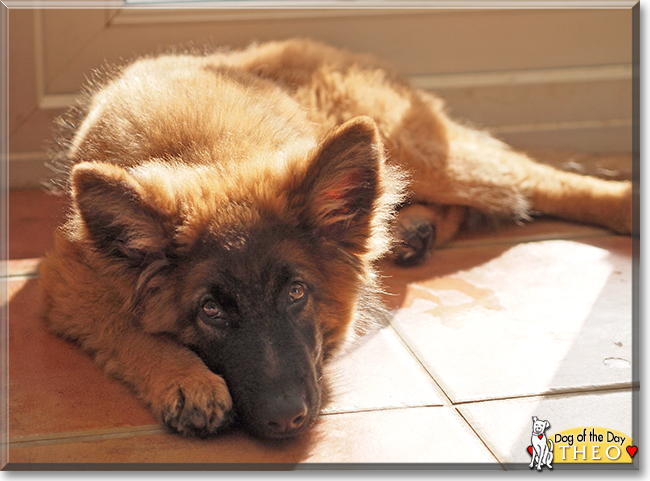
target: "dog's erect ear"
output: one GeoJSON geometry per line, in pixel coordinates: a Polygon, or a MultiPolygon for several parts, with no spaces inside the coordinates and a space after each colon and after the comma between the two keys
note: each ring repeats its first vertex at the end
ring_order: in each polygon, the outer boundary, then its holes
{"type": "Polygon", "coordinates": [[[106,163],[85,162],[74,166],[71,176],[72,196],[91,241],[98,250],[108,255],[123,258],[136,265],[143,265],[146,259],[158,258],[163,255],[171,239],[169,231],[169,219],[158,209],[147,202],[142,188],[135,178],[122,168],[106,163]]]}
{"type": "Polygon", "coordinates": [[[533,416],[532,418],[533,422],[537,422],[538,420],[537,416],[533,416]]]}
{"type": "Polygon", "coordinates": [[[358,117],[347,122],[330,133],[325,139],[309,166],[306,176],[299,187],[296,201],[304,206],[304,222],[314,229],[318,236],[344,245],[349,252],[362,253],[366,248],[366,240],[371,233],[374,205],[381,193],[380,173],[384,158],[384,149],[375,122],[366,117],[358,117]]]}

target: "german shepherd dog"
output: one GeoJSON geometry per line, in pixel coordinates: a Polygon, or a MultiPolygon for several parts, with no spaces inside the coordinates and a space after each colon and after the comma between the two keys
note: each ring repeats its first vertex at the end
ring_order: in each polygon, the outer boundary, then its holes
{"type": "Polygon", "coordinates": [[[538,164],[488,135],[454,122],[446,115],[442,101],[430,93],[416,89],[380,61],[306,40],[294,40],[254,45],[242,51],[167,55],[141,59],[110,73],[101,85],[94,85],[62,153],[72,205],[68,221],[57,231],[55,248],[41,264],[46,323],[53,332],[79,343],[106,372],[126,382],[164,424],[183,434],[210,435],[236,420],[252,433],[265,438],[290,438],[307,430],[321,407],[322,365],[346,345],[361,325],[382,314],[375,262],[388,253],[400,264],[417,264],[456,235],[470,209],[520,220],[539,213],[605,226],[619,233],[630,234],[632,221],[631,184],[576,175],[538,164]]]}

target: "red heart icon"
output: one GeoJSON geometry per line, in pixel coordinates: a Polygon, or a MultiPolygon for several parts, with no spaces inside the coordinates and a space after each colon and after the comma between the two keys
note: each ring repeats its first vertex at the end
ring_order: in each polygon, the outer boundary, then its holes
{"type": "Polygon", "coordinates": [[[636,453],[638,449],[636,446],[627,446],[626,449],[631,458],[633,458],[636,453]]]}
{"type": "Polygon", "coordinates": [[[530,455],[532,456],[533,450],[532,446],[529,446],[527,449],[530,455]]]}
{"type": "Polygon", "coordinates": [[[541,434],[537,436],[539,437],[537,438],[542,439],[543,438],[543,434],[541,434]]]}

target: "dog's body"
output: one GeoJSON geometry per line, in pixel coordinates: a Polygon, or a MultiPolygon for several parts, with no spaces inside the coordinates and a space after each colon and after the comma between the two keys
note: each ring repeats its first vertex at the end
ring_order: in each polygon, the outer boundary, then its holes
{"type": "Polygon", "coordinates": [[[244,51],[201,56],[181,55],[142,59],[121,71],[92,95],[64,156],[71,168],[69,184],[74,210],[41,268],[48,326],[55,332],[78,341],[109,372],[125,380],[165,423],[181,432],[209,434],[226,424],[233,411],[257,434],[274,437],[294,435],[305,429],[319,410],[321,364],[346,342],[358,324],[381,313],[373,263],[391,249],[391,228],[400,240],[393,251],[396,261],[409,265],[425,259],[432,246],[442,245],[455,236],[469,208],[522,220],[537,212],[603,225],[623,234],[631,231],[631,183],[610,182],[563,172],[535,163],[490,137],[449,120],[436,96],[413,88],[375,60],[302,39],[254,46],[244,51]],[[411,178],[407,197],[405,178],[411,178]]]}
{"type": "Polygon", "coordinates": [[[533,468],[536,461],[537,463],[536,469],[540,472],[543,465],[545,465],[550,469],[552,469],[553,453],[553,442],[547,439],[544,431],[550,427],[549,421],[540,420],[535,416],[533,416],[533,429],[531,437],[532,453],[532,459],[529,468],[533,468]]]}

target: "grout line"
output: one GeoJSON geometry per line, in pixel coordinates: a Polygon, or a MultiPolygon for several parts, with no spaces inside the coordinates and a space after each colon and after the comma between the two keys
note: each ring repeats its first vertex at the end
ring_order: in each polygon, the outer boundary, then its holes
{"type": "Polygon", "coordinates": [[[146,425],[142,426],[132,426],[99,430],[67,432],[41,435],[36,435],[13,438],[9,439],[9,448],[19,448],[32,447],[44,445],[63,444],[73,442],[99,441],[103,440],[126,437],[168,433],[166,429],[157,425],[146,425]]]}
{"type": "MultiPolygon", "coordinates": [[[[525,395],[470,401],[453,402],[441,388],[442,393],[448,398],[449,404],[427,404],[407,406],[397,406],[376,408],[356,409],[348,411],[332,412],[321,412],[318,417],[322,418],[330,416],[351,415],[365,413],[400,411],[432,408],[451,409],[467,426],[477,437],[499,464],[503,466],[499,459],[476,431],[472,425],[458,409],[458,407],[479,403],[507,400],[566,397],[573,394],[584,395],[594,395],[612,392],[626,392],[630,390],[639,389],[638,383],[628,386],[618,386],[606,387],[593,390],[578,390],[553,393],[525,395]]],[[[82,442],[100,441],[119,438],[147,436],[161,434],[170,434],[168,430],[158,425],[145,425],[141,426],[130,426],[98,430],[65,432],[41,435],[35,435],[12,438],[9,441],[9,449],[15,449],[82,442]]],[[[436,380],[431,379],[439,386],[436,380]]],[[[427,374],[431,375],[427,369],[427,374]]]]}
{"type": "Polygon", "coordinates": [[[455,406],[451,398],[446,392],[429,369],[416,353],[407,340],[409,337],[402,333],[397,323],[390,322],[388,327],[392,329],[410,355],[413,357],[415,362],[423,369],[425,374],[435,385],[438,391],[442,396],[443,406],[434,406],[451,409],[452,413],[457,418],[457,421],[466,425],[475,436],[479,443],[483,445],[498,464],[505,470],[505,468],[499,459],[489,447],[484,439],[477,433],[473,427],[458,410],[455,406]]]}
{"type": "Polygon", "coordinates": [[[39,267],[44,257],[40,256],[38,257],[24,257],[12,259],[9,259],[1,261],[3,271],[0,279],[7,280],[27,280],[39,277],[39,267]]]}
{"type": "Polygon", "coordinates": [[[410,342],[408,336],[401,331],[401,326],[393,320],[389,325],[404,344],[406,348],[416,361],[423,369],[447,400],[446,407],[454,407],[486,402],[512,400],[519,399],[557,397],[565,397],[573,395],[587,395],[611,392],[614,391],[626,391],[638,389],[640,385],[638,381],[614,384],[602,386],[579,388],[572,388],[560,389],[545,393],[525,394],[464,401],[454,401],[446,392],[436,378],[434,374],[420,357],[416,348],[412,347],[410,342]]]}
{"type": "Polygon", "coordinates": [[[496,401],[502,401],[522,399],[536,399],[545,400],[551,398],[556,398],[575,397],[575,395],[596,395],[605,393],[638,391],[639,387],[637,382],[637,386],[603,388],[592,390],[586,390],[586,389],[556,393],[529,395],[525,395],[509,397],[472,401],[454,403],[453,407],[456,412],[463,420],[486,448],[494,457],[501,466],[506,470],[505,461],[502,462],[496,454],[490,447],[487,442],[476,430],[471,422],[464,415],[458,408],[479,403],[484,403],[496,401]]]}
{"type": "Polygon", "coordinates": [[[38,272],[31,273],[27,272],[29,273],[15,274],[9,274],[5,276],[2,276],[1,279],[8,281],[17,281],[37,279],[40,277],[38,273],[38,272]]]}
{"type": "Polygon", "coordinates": [[[373,412],[382,412],[406,410],[424,408],[448,408],[449,406],[442,404],[423,404],[419,405],[391,406],[372,408],[362,408],[352,409],[348,411],[340,411],[322,412],[319,414],[319,418],[329,416],[340,415],[357,414],[373,412]]]}
{"type": "Polygon", "coordinates": [[[568,388],[565,390],[558,390],[546,393],[528,394],[508,396],[464,401],[452,402],[453,406],[457,407],[486,402],[502,401],[537,398],[559,398],[568,397],[576,395],[595,395],[604,393],[619,392],[625,392],[638,390],[640,386],[638,382],[623,383],[606,386],[601,386],[593,388],[568,388]]]}
{"type": "Polygon", "coordinates": [[[397,322],[394,319],[389,322],[389,327],[394,331],[396,335],[403,344],[405,348],[414,359],[417,364],[421,367],[429,378],[435,385],[444,398],[442,400],[444,404],[443,405],[448,407],[453,406],[453,402],[451,398],[439,383],[433,374],[422,360],[410,343],[407,335],[403,333],[397,322]]]}
{"type": "MultiPolygon", "coordinates": [[[[35,435],[12,438],[9,441],[9,448],[14,449],[27,448],[48,445],[55,445],[82,442],[86,442],[99,441],[129,437],[137,437],[161,434],[166,434],[175,435],[166,429],[158,425],[145,425],[136,427],[132,426],[117,428],[111,428],[99,430],[66,432],[41,435],[35,435]]],[[[355,414],[376,412],[399,411],[414,409],[435,408],[445,408],[446,406],[431,404],[423,404],[425,405],[394,407],[360,409],[342,412],[321,413],[318,417],[321,418],[329,416],[355,414]]]]}
{"type": "Polygon", "coordinates": [[[488,444],[474,428],[474,427],[457,408],[454,408],[456,415],[460,417],[466,424],[469,428],[480,441],[483,445],[494,458],[499,465],[505,470],[507,470],[497,455],[491,449],[488,444]]]}
{"type": "Polygon", "coordinates": [[[361,409],[353,411],[337,413],[325,413],[320,415],[319,417],[331,415],[352,414],[370,412],[381,412],[412,409],[425,408],[437,408],[451,410],[451,414],[457,418],[460,418],[460,423],[465,425],[475,436],[479,443],[484,446],[493,457],[495,462],[499,464],[505,471],[506,469],[498,458],[472,426],[458,410],[452,405],[447,405],[429,404],[431,405],[426,405],[402,407],[393,407],[374,409],[361,409]]]}
{"type": "Polygon", "coordinates": [[[598,238],[603,238],[618,237],[618,235],[604,230],[601,232],[597,232],[571,235],[570,233],[547,234],[547,236],[514,238],[494,239],[488,239],[484,242],[480,240],[474,241],[471,238],[454,242],[437,250],[440,251],[481,247],[487,247],[504,245],[540,242],[551,240],[576,240],[598,238]]]}

